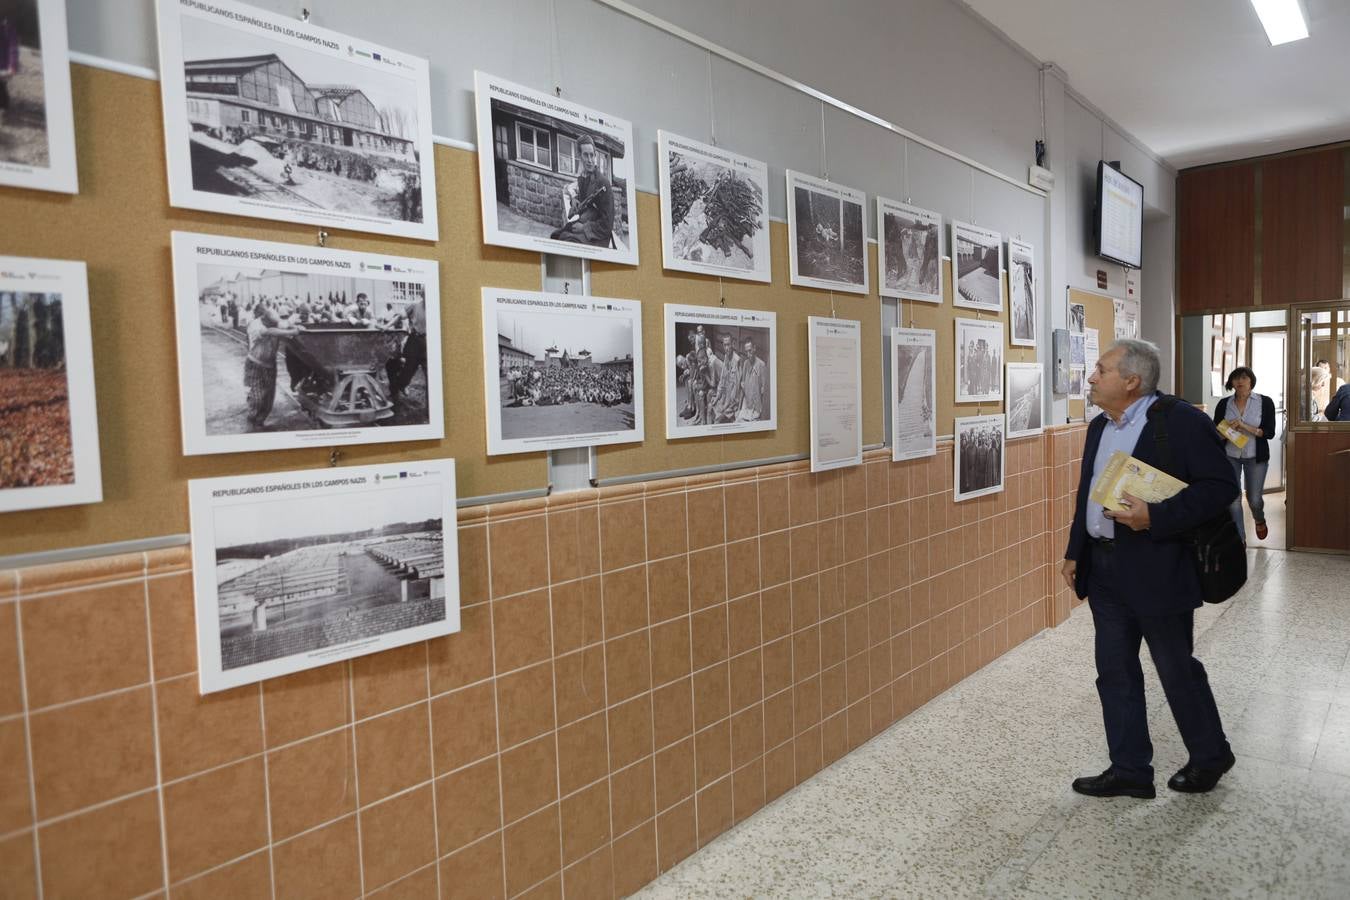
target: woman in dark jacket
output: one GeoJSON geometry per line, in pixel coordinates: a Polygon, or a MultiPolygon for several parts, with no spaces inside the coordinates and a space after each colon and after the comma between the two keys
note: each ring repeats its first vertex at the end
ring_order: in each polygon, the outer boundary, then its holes
{"type": "MultiPolygon", "coordinates": [[[[1254,517],[1257,540],[1264,540],[1268,533],[1264,513],[1263,488],[1269,461],[1269,441],[1276,429],[1274,404],[1272,398],[1255,393],[1256,376],[1250,368],[1239,365],[1228,377],[1226,385],[1234,394],[1219,400],[1213,420],[1225,439],[1225,451],[1240,483],[1244,483],[1249,506],[1254,517]]],[[[1240,495],[1229,508],[1239,533],[1246,540],[1240,495]]]]}

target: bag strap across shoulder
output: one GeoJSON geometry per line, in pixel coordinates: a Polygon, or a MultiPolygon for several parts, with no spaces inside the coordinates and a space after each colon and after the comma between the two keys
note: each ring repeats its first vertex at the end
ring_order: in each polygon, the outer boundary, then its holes
{"type": "Polygon", "coordinates": [[[1172,457],[1168,431],[1166,422],[1169,413],[1179,400],[1175,395],[1161,395],[1149,408],[1146,415],[1148,420],[1152,422],[1154,427],[1154,442],[1158,457],[1157,462],[1159,468],[1172,475],[1172,457]]]}

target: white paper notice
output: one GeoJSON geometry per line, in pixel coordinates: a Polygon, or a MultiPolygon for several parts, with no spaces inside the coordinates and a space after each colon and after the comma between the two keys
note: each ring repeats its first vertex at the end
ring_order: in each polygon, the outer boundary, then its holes
{"type": "Polygon", "coordinates": [[[811,470],[820,471],[862,464],[860,322],[819,317],[808,317],[811,406],[811,470]]]}

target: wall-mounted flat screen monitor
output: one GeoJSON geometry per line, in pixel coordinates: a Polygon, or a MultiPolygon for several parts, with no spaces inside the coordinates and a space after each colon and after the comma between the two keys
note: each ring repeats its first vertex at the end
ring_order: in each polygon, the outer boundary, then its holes
{"type": "Polygon", "coordinates": [[[1097,256],[1133,269],[1141,266],[1142,240],[1143,186],[1104,161],[1099,161],[1097,171],[1096,210],[1094,225],[1097,256]]]}

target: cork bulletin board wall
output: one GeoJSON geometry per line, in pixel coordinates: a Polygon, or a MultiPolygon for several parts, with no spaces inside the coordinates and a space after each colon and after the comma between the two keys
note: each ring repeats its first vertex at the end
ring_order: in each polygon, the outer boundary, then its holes
{"type": "MultiPolygon", "coordinates": [[[[1114,304],[1109,296],[1071,288],[1068,292],[1068,302],[1072,304],[1083,304],[1086,312],[1085,327],[1099,330],[1099,352],[1104,353],[1114,340],[1114,304]]],[[[1078,422],[1083,420],[1085,413],[1085,399],[1069,399],[1068,404],[1068,414],[1071,421],[1078,422]]],[[[1084,372],[1084,386],[1086,390],[1086,376],[1091,373],[1084,372]]]]}
{"type": "MultiPolygon", "coordinates": [[[[182,452],[169,232],[177,230],[313,245],[318,235],[312,227],[177,209],[168,205],[159,87],[157,82],[73,64],[72,75],[81,189],[75,196],[11,189],[0,191],[0,222],[5,223],[2,253],[12,256],[84,260],[88,268],[104,499],[102,503],[0,515],[0,556],[182,533],[188,529],[186,481],[193,478],[319,467],[329,464],[329,447],[189,457],[182,452]]],[[[884,441],[881,302],[876,292],[876,245],[869,244],[872,291],[867,296],[788,287],[787,226],[771,222],[773,278],[767,285],[662,270],[657,197],[639,193],[640,267],[594,264],[591,288],[594,295],[636,299],[643,303],[645,442],[601,449],[598,475],[609,478],[806,453],[810,449],[806,319],[811,314],[856,319],[863,325],[864,444],[884,441]],[[775,311],[778,315],[778,430],[745,435],[666,441],[664,418],[664,303],[719,305],[775,311]]],[[[541,275],[539,254],[483,245],[477,169],[474,153],[441,145],[435,148],[440,240],[436,243],[332,231],[327,246],[439,260],[446,434],[444,440],[343,447],[338,465],[449,456],[457,460],[459,496],[471,498],[547,487],[545,453],[487,457],[482,393],[481,286],[539,290],[541,275]]],[[[953,308],[949,262],[943,306],[901,300],[900,324],[937,329],[939,434],[951,434],[953,416],[1001,411],[1001,404],[954,404],[954,318],[990,318],[992,314],[953,308]]],[[[1035,349],[1006,347],[1005,361],[1033,361],[1035,349]]],[[[1111,323],[1111,301],[1105,300],[1104,334],[1111,323]]],[[[1007,323],[1006,299],[998,318],[1007,323]]]]}

